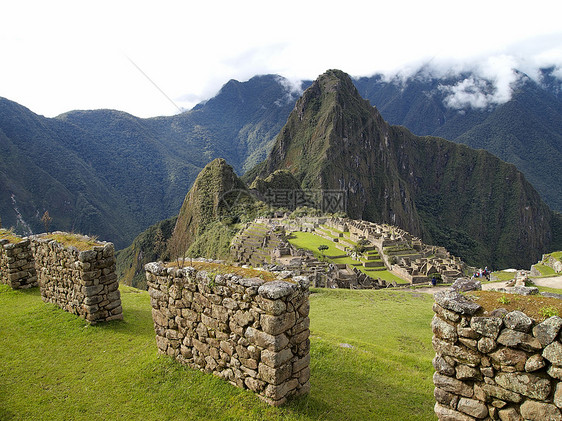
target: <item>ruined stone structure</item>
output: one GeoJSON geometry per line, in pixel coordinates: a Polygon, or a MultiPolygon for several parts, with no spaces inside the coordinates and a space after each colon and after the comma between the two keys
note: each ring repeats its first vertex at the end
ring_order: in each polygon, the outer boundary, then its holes
{"type": "Polygon", "coordinates": [[[6,238],[0,239],[0,283],[6,284],[15,289],[25,289],[37,286],[37,279],[34,259],[30,244],[29,238],[21,238],[11,234],[10,238],[19,239],[16,241],[12,241],[6,238]]]}
{"type": "Polygon", "coordinates": [[[66,247],[54,240],[47,238],[46,233],[30,237],[35,260],[41,294],[43,301],[52,303],[71,313],[78,315],[91,323],[123,319],[118,280],[115,271],[114,247],[112,243],[106,242],[101,242],[90,250],[80,251],[74,247],[66,247]]]}
{"type": "Polygon", "coordinates": [[[271,405],[282,405],[289,396],[305,394],[310,390],[309,348],[309,281],[306,277],[293,278],[294,282],[282,281],[265,282],[259,278],[243,279],[231,274],[225,275],[196,270],[191,267],[181,268],[167,268],[161,262],[145,264],[158,350],[193,368],[214,374],[238,387],[250,389],[271,405]]]}
{"type": "Polygon", "coordinates": [[[301,272],[319,280],[314,286],[321,286],[345,288],[378,288],[386,286],[385,282],[377,278],[376,271],[387,269],[412,284],[429,282],[434,274],[438,274],[444,282],[451,282],[463,275],[464,263],[459,259],[451,255],[442,247],[425,245],[420,239],[397,227],[365,221],[345,218],[311,217],[294,218],[261,218],[246,226],[232,242],[231,253],[234,260],[243,264],[258,266],[269,263],[287,264],[293,257],[302,258],[302,251],[294,248],[286,240],[285,234],[295,231],[311,232],[333,243],[333,247],[342,251],[342,257],[355,254],[359,260],[358,265],[366,268],[363,272],[349,265],[330,265],[320,262],[311,255],[293,263],[301,272]],[[364,252],[357,254],[354,246],[360,241],[364,241],[364,252]],[[348,238],[342,234],[349,233],[348,238]]]}
{"type": "Polygon", "coordinates": [[[562,318],[554,316],[539,323],[519,311],[496,310],[489,315],[475,316],[481,307],[458,292],[449,290],[435,294],[434,317],[432,322],[433,344],[436,354],[433,363],[436,371],[433,378],[435,386],[435,412],[439,420],[456,420],[460,421],[475,420],[562,420],[562,346],[560,332],[562,325],[562,318]]]}

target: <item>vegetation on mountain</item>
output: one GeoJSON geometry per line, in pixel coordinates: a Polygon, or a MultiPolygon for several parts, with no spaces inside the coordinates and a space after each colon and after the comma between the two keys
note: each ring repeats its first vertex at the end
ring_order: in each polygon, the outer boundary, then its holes
{"type": "Polygon", "coordinates": [[[553,209],[562,211],[562,98],[559,79],[554,76],[553,69],[542,69],[540,83],[517,71],[517,80],[512,86],[511,100],[500,104],[492,102],[476,107],[468,103],[461,107],[448,106],[448,100],[452,88],[466,81],[478,81],[486,90],[481,94],[494,96],[493,87],[487,82],[470,73],[434,77],[428,69],[422,68],[419,72],[405,79],[399,77],[389,80],[379,75],[354,79],[355,84],[361,95],[377,107],[384,118],[391,124],[405,126],[415,134],[437,136],[478,149],[485,149],[507,162],[515,164],[553,209]]]}
{"type": "Polygon", "coordinates": [[[318,78],[299,100],[277,139],[269,157],[259,169],[258,175],[263,178],[275,170],[289,170],[304,188],[347,190],[348,215],[352,218],[391,223],[421,237],[425,242],[441,245],[470,264],[504,267],[527,267],[555,242],[553,221],[557,218],[542,201],[538,194],[515,167],[482,150],[478,151],[440,138],[415,136],[404,127],[390,126],[368,102],[360,97],[350,78],[341,71],[331,70],[318,78]]]}

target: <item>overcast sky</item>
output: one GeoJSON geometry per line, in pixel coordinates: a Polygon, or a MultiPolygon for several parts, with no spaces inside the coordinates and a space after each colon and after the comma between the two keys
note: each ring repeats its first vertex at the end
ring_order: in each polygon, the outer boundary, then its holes
{"type": "Polygon", "coordinates": [[[562,2],[558,0],[521,1],[517,0],[474,0],[466,2],[446,0],[326,1],[164,1],[35,1],[4,1],[0,8],[0,95],[49,117],[74,109],[114,108],[142,117],[174,114],[214,95],[228,79],[246,80],[257,74],[275,73],[294,80],[315,78],[327,69],[337,68],[355,76],[411,70],[426,62],[439,69],[472,67],[500,84],[511,77],[510,69],[516,67],[530,74],[539,66],[554,65],[562,68],[562,2]]]}

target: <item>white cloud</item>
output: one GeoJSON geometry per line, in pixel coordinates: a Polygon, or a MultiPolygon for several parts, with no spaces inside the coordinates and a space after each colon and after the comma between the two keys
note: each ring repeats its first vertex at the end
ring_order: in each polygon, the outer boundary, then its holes
{"type": "Polygon", "coordinates": [[[3,4],[0,31],[0,95],[19,102],[37,112],[50,116],[76,108],[116,108],[141,116],[172,114],[178,111],[125,57],[130,57],[166,95],[182,107],[190,107],[199,101],[212,96],[230,79],[246,80],[257,74],[276,73],[291,80],[314,79],[328,68],[338,68],[354,75],[411,73],[425,63],[444,73],[481,64],[480,71],[493,82],[497,90],[493,101],[509,95],[511,75],[506,69],[510,61],[533,77],[538,77],[535,68],[549,64],[562,67],[562,35],[559,18],[562,13],[562,3],[557,0],[537,0],[531,5],[520,0],[473,0],[470,5],[442,0],[375,2],[352,0],[346,2],[286,0],[281,7],[275,3],[254,0],[199,2],[172,0],[161,3],[132,0],[87,2],[65,0],[37,1],[21,0],[3,4]]]}

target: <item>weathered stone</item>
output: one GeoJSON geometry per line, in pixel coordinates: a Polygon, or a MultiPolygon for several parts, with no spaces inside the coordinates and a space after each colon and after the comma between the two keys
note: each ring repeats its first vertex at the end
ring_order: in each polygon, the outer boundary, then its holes
{"type": "Polygon", "coordinates": [[[529,373],[498,373],[495,378],[497,384],[504,388],[529,397],[540,400],[545,400],[551,392],[551,386],[548,380],[529,373]]]}
{"type": "Polygon", "coordinates": [[[502,367],[507,366],[511,366],[515,367],[516,371],[523,371],[527,360],[527,354],[522,351],[509,348],[502,348],[497,351],[489,355],[495,364],[502,367]]]}
{"type": "Polygon", "coordinates": [[[475,330],[477,333],[495,340],[497,338],[503,323],[502,319],[497,317],[473,317],[470,322],[471,328],[475,330]]]}
{"type": "Polygon", "coordinates": [[[480,338],[482,336],[479,334],[471,328],[469,327],[462,327],[458,324],[457,329],[458,336],[475,340],[480,338]]]}
{"type": "Polygon", "coordinates": [[[491,352],[495,349],[496,349],[497,345],[496,341],[491,338],[487,337],[482,337],[478,342],[477,347],[479,351],[485,354],[487,354],[491,352]]]}
{"type": "Polygon", "coordinates": [[[522,421],[521,417],[515,408],[510,407],[508,408],[502,409],[498,411],[498,415],[501,421],[522,421]]]}
{"type": "Polygon", "coordinates": [[[441,338],[450,342],[456,342],[458,337],[456,327],[446,322],[436,315],[434,315],[431,323],[431,327],[434,334],[441,338]]]}
{"type": "Polygon", "coordinates": [[[481,282],[476,279],[462,278],[457,278],[450,288],[454,291],[463,292],[478,290],[482,290],[481,282]]]}
{"type": "Polygon", "coordinates": [[[530,331],[533,322],[532,319],[522,312],[517,310],[509,313],[503,319],[504,323],[507,328],[526,333],[530,331]]]}
{"type": "Polygon", "coordinates": [[[433,347],[437,354],[444,356],[448,356],[452,358],[461,363],[471,364],[479,364],[481,360],[480,355],[476,352],[464,346],[460,345],[455,345],[440,339],[441,338],[433,337],[432,341],[433,347]]]}
{"type": "Polygon", "coordinates": [[[451,393],[437,387],[434,390],[434,396],[436,401],[441,404],[447,406],[451,408],[456,408],[459,399],[458,395],[451,393]]]}
{"type": "Polygon", "coordinates": [[[290,360],[293,356],[293,354],[289,348],[287,348],[279,352],[270,351],[266,349],[261,352],[261,362],[273,368],[276,368],[284,364],[290,360]]]}
{"type": "Polygon", "coordinates": [[[446,309],[453,311],[457,313],[471,315],[477,312],[481,307],[481,306],[474,302],[468,299],[457,291],[443,291],[435,293],[434,297],[437,304],[446,309]]]}
{"type": "Polygon", "coordinates": [[[490,384],[483,384],[481,387],[488,396],[495,397],[507,401],[517,403],[521,402],[522,398],[519,394],[506,389],[502,387],[490,384]]]}
{"type": "Polygon", "coordinates": [[[562,408],[562,382],[558,382],[560,383],[557,383],[553,400],[553,402],[558,408],[562,408]]]}
{"type": "Polygon", "coordinates": [[[279,385],[268,385],[265,389],[265,395],[270,398],[275,400],[280,399],[284,397],[291,391],[295,389],[298,385],[298,379],[291,379],[279,385]]]}
{"type": "Polygon", "coordinates": [[[527,400],[520,406],[521,415],[525,420],[536,421],[543,421],[547,420],[552,421],[558,421],[562,420],[562,416],[559,409],[554,405],[542,402],[539,402],[531,400],[527,400]]]}
{"type": "Polygon", "coordinates": [[[535,352],[541,349],[542,347],[540,343],[537,339],[530,335],[522,332],[509,329],[503,329],[499,337],[498,336],[497,342],[503,345],[515,348],[518,347],[527,351],[531,352],[535,352]]]}
{"type": "Polygon", "coordinates": [[[450,377],[455,375],[455,368],[448,363],[445,359],[438,355],[436,355],[433,360],[432,363],[436,371],[442,374],[450,377]]]}
{"type": "Polygon", "coordinates": [[[473,397],[473,389],[461,381],[451,377],[445,376],[441,374],[436,372],[433,377],[433,381],[435,386],[445,391],[459,395],[467,397],[473,397]]]}
{"type": "Polygon", "coordinates": [[[555,365],[551,365],[548,369],[547,371],[548,375],[559,380],[562,380],[562,367],[560,367],[555,365]]]}
{"type": "Polygon", "coordinates": [[[286,281],[274,281],[265,283],[258,288],[258,294],[265,298],[272,300],[276,300],[287,296],[291,294],[297,290],[297,285],[290,283],[286,281]]]}
{"type": "Polygon", "coordinates": [[[434,411],[440,421],[473,421],[473,418],[462,413],[446,407],[437,402],[434,407],[434,411]]]}
{"type": "Polygon", "coordinates": [[[548,345],[543,351],[542,356],[553,364],[558,366],[562,366],[562,345],[559,341],[555,341],[548,345]]]}
{"type": "Polygon", "coordinates": [[[550,343],[554,341],[559,333],[562,326],[562,318],[558,316],[552,316],[541,323],[537,325],[533,329],[533,334],[539,341],[543,346],[549,345],[550,343]]]}
{"type": "Polygon", "coordinates": [[[260,318],[260,322],[263,330],[267,333],[273,335],[277,335],[285,332],[293,327],[295,323],[295,314],[292,312],[288,313],[284,313],[283,315],[275,316],[267,314],[262,314],[260,318]]]}
{"type": "Polygon", "coordinates": [[[477,369],[469,366],[464,365],[460,364],[462,365],[458,365],[455,367],[456,373],[456,378],[460,380],[472,380],[481,379],[482,377],[480,370],[477,369]]]}
{"type": "Polygon", "coordinates": [[[440,316],[445,320],[448,320],[454,322],[458,322],[461,318],[460,314],[454,312],[450,310],[444,308],[440,306],[436,303],[434,303],[433,306],[433,311],[440,316]]]}
{"type": "Polygon", "coordinates": [[[248,327],[246,330],[245,335],[250,341],[264,348],[274,351],[279,351],[285,348],[288,344],[289,340],[285,334],[275,335],[271,335],[261,331],[259,331],[252,327],[248,327]]]}
{"type": "Polygon", "coordinates": [[[292,364],[286,364],[274,369],[262,363],[260,363],[258,368],[259,378],[273,385],[278,385],[290,377],[292,372],[292,364]]]}
{"type": "Polygon", "coordinates": [[[533,372],[542,369],[546,364],[543,357],[539,354],[535,354],[528,358],[526,362],[524,367],[526,372],[533,372]]]}
{"type": "Polygon", "coordinates": [[[488,414],[488,410],[487,406],[483,403],[477,400],[465,398],[460,398],[457,406],[457,410],[464,413],[479,419],[485,418],[488,414]]]}

